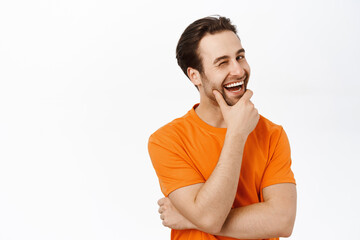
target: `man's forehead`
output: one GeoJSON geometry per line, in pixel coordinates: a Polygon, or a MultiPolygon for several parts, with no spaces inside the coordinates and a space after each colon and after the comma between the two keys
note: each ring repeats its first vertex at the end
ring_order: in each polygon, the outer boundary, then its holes
{"type": "Polygon", "coordinates": [[[223,32],[212,34],[208,34],[204,36],[201,40],[199,44],[199,53],[202,58],[209,58],[210,61],[220,56],[227,55],[232,55],[237,53],[239,49],[242,49],[242,46],[240,40],[234,32],[230,31],[223,31],[223,32]]]}

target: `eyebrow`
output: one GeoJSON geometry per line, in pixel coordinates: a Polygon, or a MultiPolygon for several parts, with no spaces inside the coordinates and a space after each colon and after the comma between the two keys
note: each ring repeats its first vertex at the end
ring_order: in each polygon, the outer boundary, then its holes
{"type": "MultiPolygon", "coordinates": [[[[213,63],[214,64],[215,64],[220,61],[226,59],[230,58],[229,56],[225,55],[220,57],[219,57],[214,60],[213,63]]],[[[245,52],[245,50],[246,49],[243,48],[239,49],[236,53],[236,55],[240,54],[242,52],[246,53],[245,52]]]]}

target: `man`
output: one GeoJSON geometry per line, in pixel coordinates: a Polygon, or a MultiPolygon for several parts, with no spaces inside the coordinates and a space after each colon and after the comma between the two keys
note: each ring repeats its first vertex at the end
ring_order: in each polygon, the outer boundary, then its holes
{"type": "Polygon", "coordinates": [[[160,216],[165,226],[172,228],[171,239],[274,239],[291,236],[296,214],[296,191],[294,175],[291,170],[291,162],[289,142],[283,128],[260,116],[250,99],[254,93],[247,88],[250,75],[250,69],[245,57],[245,51],[237,34],[236,28],[226,17],[207,17],[198,20],[188,26],[180,38],[177,46],[176,55],[179,65],[186,75],[197,88],[200,94],[200,103],[195,105],[187,114],[162,127],[150,136],[148,148],[150,156],[160,182],[161,189],[165,197],[158,201],[160,216]]]}

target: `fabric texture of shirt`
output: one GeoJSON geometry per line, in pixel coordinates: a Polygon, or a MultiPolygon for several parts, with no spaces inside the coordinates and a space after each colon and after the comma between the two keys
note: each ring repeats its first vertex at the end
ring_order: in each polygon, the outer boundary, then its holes
{"type": "MultiPolygon", "coordinates": [[[[195,111],[197,103],[187,114],[180,118],[176,119],[162,127],[150,136],[148,146],[149,154],[153,165],[159,180],[161,191],[166,197],[173,191],[179,188],[199,183],[205,183],[216,166],[224,143],[226,132],[226,128],[217,128],[207,124],[199,118],[195,111]]],[[[294,175],[291,169],[291,158],[289,141],[285,132],[281,126],[277,125],[260,115],[259,121],[256,127],[249,135],[244,147],[242,163],[238,187],[234,201],[233,208],[245,206],[263,201],[262,189],[273,184],[284,183],[295,183],[294,175]]],[[[234,239],[229,237],[215,236],[196,230],[172,230],[171,235],[171,239],[203,240],[226,239],[234,239]]]]}

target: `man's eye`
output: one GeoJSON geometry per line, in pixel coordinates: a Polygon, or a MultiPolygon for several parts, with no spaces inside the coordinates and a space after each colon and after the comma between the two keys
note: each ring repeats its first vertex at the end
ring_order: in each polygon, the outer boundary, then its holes
{"type": "Polygon", "coordinates": [[[220,63],[219,66],[220,66],[227,63],[227,61],[224,61],[220,63]]]}
{"type": "Polygon", "coordinates": [[[244,56],[239,56],[238,55],[237,60],[240,60],[244,58],[244,56]]]}

